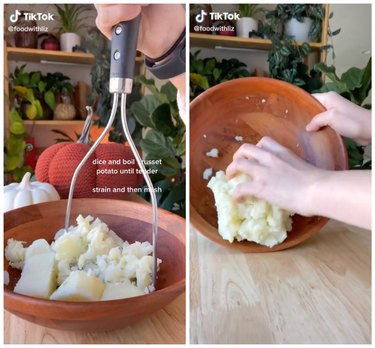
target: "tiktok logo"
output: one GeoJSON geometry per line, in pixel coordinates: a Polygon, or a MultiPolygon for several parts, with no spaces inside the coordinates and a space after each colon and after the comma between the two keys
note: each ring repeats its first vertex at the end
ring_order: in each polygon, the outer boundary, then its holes
{"type": "Polygon", "coordinates": [[[10,16],[10,21],[14,23],[18,21],[18,18],[20,14],[21,16],[21,12],[17,10],[16,9],[15,13],[10,16]]]}
{"type": "Polygon", "coordinates": [[[200,14],[197,14],[195,18],[198,23],[202,23],[204,20],[204,18],[207,14],[207,12],[206,12],[202,9],[200,14]]]}

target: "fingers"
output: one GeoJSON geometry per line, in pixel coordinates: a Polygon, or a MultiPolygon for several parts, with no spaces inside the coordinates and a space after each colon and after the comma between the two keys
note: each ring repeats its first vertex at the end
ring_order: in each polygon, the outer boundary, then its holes
{"type": "Polygon", "coordinates": [[[289,153],[289,150],[285,147],[273,139],[273,138],[265,136],[257,143],[257,146],[261,148],[277,155],[286,154],[284,153],[289,153]]]}
{"type": "Polygon", "coordinates": [[[260,162],[267,162],[271,160],[269,152],[265,150],[258,146],[251,144],[244,144],[240,146],[240,147],[236,152],[233,157],[233,160],[246,159],[250,159],[252,158],[257,160],[260,162]]]}
{"type": "Polygon", "coordinates": [[[228,179],[230,179],[237,175],[239,173],[243,173],[247,174],[251,177],[257,176],[256,175],[256,173],[263,167],[258,161],[254,159],[249,159],[241,158],[236,160],[235,160],[227,167],[226,171],[226,175],[228,179]]]}
{"type": "Polygon", "coordinates": [[[310,131],[309,132],[313,131],[317,131],[321,128],[330,125],[330,117],[331,113],[330,111],[326,111],[317,115],[311,120],[309,124],[306,125],[306,131],[310,131]]]}
{"type": "Polygon", "coordinates": [[[131,5],[117,4],[113,5],[105,4],[96,4],[95,6],[97,10],[96,24],[100,31],[109,39],[111,39],[113,26],[123,21],[128,21],[134,18],[140,14],[141,10],[141,5],[131,5]]]}
{"type": "Polygon", "coordinates": [[[250,195],[254,196],[258,196],[258,195],[261,190],[261,183],[258,181],[251,181],[253,182],[249,182],[237,185],[233,192],[232,197],[238,202],[242,201],[245,198],[250,195]]]}

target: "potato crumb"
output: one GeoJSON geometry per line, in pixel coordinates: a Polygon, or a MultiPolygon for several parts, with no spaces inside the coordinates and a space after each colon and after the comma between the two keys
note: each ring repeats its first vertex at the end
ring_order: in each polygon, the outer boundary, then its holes
{"type": "Polygon", "coordinates": [[[4,271],[4,285],[8,285],[10,281],[9,275],[8,271],[4,271]]]}
{"type": "Polygon", "coordinates": [[[220,156],[218,156],[219,154],[219,150],[216,148],[211,149],[209,152],[206,152],[206,156],[214,158],[218,158],[220,156]]]}
{"type": "Polygon", "coordinates": [[[263,104],[266,103],[266,99],[262,99],[261,101],[263,104]]]}
{"type": "Polygon", "coordinates": [[[203,134],[203,138],[207,138],[207,135],[205,134],[203,134]]]}
{"type": "Polygon", "coordinates": [[[209,179],[212,175],[213,174],[213,170],[212,168],[208,168],[204,170],[203,175],[203,179],[205,180],[209,180],[209,179]]]}
{"type": "Polygon", "coordinates": [[[243,137],[241,136],[235,136],[235,140],[238,142],[242,142],[243,141],[243,137]]]}

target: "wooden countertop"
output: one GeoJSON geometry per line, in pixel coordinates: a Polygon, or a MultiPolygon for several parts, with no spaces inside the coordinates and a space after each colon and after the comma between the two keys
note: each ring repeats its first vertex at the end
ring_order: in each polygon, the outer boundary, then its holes
{"type": "Polygon", "coordinates": [[[190,240],[190,343],[197,343],[261,343],[265,344],[300,343],[371,343],[371,232],[353,227],[331,220],[319,234],[295,248],[279,252],[264,254],[245,254],[233,251],[214,243],[192,230],[190,240]]]}
{"type": "Polygon", "coordinates": [[[4,344],[11,344],[99,344],[137,344],[141,343],[146,344],[154,344],[185,343],[185,294],[183,294],[163,309],[155,313],[150,317],[122,330],[99,332],[82,332],[64,331],[46,328],[21,319],[6,311],[4,315],[4,344]]]}

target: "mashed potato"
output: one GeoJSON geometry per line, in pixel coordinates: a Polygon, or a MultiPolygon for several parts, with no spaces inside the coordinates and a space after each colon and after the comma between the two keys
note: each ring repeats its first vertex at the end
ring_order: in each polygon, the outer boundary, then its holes
{"type": "MultiPolygon", "coordinates": [[[[110,287],[110,291],[105,291],[107,301],[112,294],[117,298],[124,296],[128,292],[130,297],[141,293],[145,294],[151,292],[152,282],[153,259],[151,255],[154,247],[148,242],[137,242],[130,244],[122,239],[109,229],[106,224],[90,216],[84,217],[79,215],[77,219],[77,225],[69,227],[68,232],[63,229],[56,233],[54,242],[50,245],[44,240],[35,240],[31,247],[25,248],[22,242],[9,238],[5,252],[5,257],[9,262],[10,266],[24,270],[24,265],[31,262],[33,257],[47,251],[53,253],[56,283],[55,293],[51,295],[51,299],[70,300],[82,300],[83,296],[80,292],[81,287],[92,288],[92,297],[86,295],[87,299],[98,300],[98,293],[94,291],[98,284],[103,284],[103,290],[107,284],[117,284],[110,287]],[[119,294],[114,294],[118,290],[119,294]]],[[[27,282],[32,282],[32,275],[27,277],[27,282]]],[[[158,259],[158,267],[162,261],[158,259]]],[[[25,284],[26,292],[29,284],[25,284]]]]}
{"type": "Polygon", "coordinates": [[[292,224],[291,213],[281,209],[255,197],[249,197],[244,201],[238,204],[232,197],[232,193],[237,185],[251,180],[249,176],[241,174],[228,181],[223,171],[218,171],[216,176],[212,177],[207,186],[213,191],[215,199],[218,216],[218,230],[223,239],[233,242],[235,240],[241,241],[244,240],[252,241],[265,246],[272,247],[284,241],[287,236],[287,232],[291,230],[292,224]]]}

